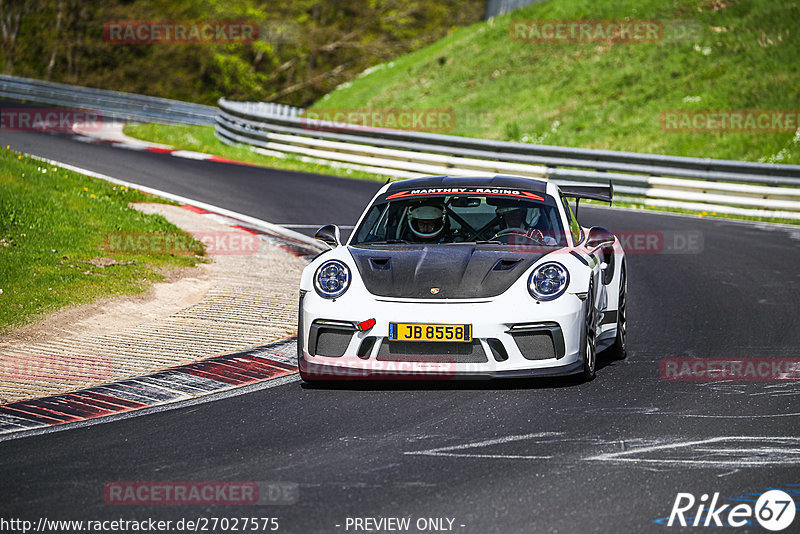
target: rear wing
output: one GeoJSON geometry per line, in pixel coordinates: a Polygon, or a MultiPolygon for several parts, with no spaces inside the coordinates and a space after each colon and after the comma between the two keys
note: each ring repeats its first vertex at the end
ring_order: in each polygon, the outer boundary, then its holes
{"type": "Polygon", "coordinates": [[[611,203],[613,198],[613,185],[610,181],[608,185],[560,185],[559,188],[563,195],[567,197],[579,199],[586,199],[597,200],[611,203]]]}

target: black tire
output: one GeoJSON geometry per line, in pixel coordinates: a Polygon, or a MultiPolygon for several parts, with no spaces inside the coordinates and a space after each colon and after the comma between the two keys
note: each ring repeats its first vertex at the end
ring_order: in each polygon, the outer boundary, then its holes
{"type": "Polygon", "coordinates": [[[594,295],[593,280],[590,280],[589,291],[587,297],[587,304],[583,328],[584,332],[583,353],[584,361],[581,375],[583,382],[588,382],[594,379],[596,375],[597,356],[596,347],[597,323],[597,313],[594,304],[594,295]]]}
{"type": "Polygon", "coordinates": [[[614,360],[622,360],[626,358],[627,354],[627,279],[625,266],[623,263],[620,276],[619,302],[617,314],[617,334],[614,343],[609,348],[607,352],[610,358],[614,360]]]}

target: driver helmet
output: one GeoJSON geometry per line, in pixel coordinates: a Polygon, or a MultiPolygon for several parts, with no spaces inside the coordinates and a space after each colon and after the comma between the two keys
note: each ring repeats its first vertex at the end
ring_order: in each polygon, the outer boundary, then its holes
{"type": "Polygon", "coordinates": [[[408,221],[409,227],[413,234],[419,238],[427,240],[433,239],[439,237],[445,229],[445,213],[443,208],[438,205],[420,205],[409,209],[408,221]]]}

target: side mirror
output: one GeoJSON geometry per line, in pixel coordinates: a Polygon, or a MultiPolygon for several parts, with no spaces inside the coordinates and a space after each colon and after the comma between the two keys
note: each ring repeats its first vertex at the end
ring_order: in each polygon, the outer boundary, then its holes
{"type": "Polygon", "coordinates": [[[329,224],[318,229],[314,237],[319,240],[325,243],[332,248],[335,248],[341,245],[341,235],[339,227],[333,224],[329,224]]]}
{"type": "Polygon", "coordinates": [[[595,250],[602,247],[613,245],[614,237],[610,231],[601,227],[592,227],[589,231],[586,243],[586,248],[590,250],[595,250]]]}

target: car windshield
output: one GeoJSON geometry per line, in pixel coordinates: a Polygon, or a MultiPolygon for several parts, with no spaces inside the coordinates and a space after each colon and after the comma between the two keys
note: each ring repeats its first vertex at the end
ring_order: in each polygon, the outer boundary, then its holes
{"type": "Polygon", "coordinates": [[[418,198],[379,199],[369,209],[351,240],[351,245],[380,244],[439,244],[460,243],[497,244],[516,246],[565,246],[566,242],[560,216],[554,200],[547,195],[543,201],[505,196],[470,194],[469,196],[457,195],[434,195],[418,198]]]}

